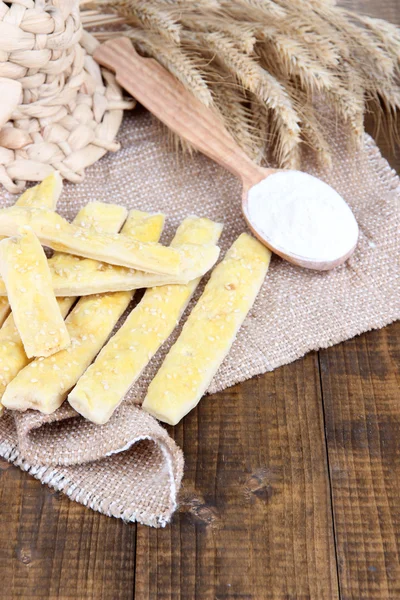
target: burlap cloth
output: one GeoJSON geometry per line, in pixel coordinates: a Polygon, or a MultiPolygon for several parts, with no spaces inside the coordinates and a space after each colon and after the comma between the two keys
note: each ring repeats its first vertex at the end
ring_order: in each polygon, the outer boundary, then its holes
{"type": "MultiPolygon", "coordinates": [[[[241,381],[297,359],[309,351],[334,344],[373,328],[380,328],[400,316],[399,271],[399,179],[382,157],[373,141],[366,136],[364,149],[354,156],[346,150],[346,135],[329,116],[326,120],[334,153],[334,165],[331,173],[317,172],[310,155],[305,154],[303,169],[328,181],[350,203],[360,227],[360,240],[356,252],[346,264],[332,272],[322,273],[301,270],[274,256],[265,283],[228,356],[208,390],[216,392],[241,381]]],[[[0,423],[0,454],[52,487],[65,493],[71,498],[105,514],[156,526],[167,523],[175,509],[183,470],[183,455],[164,428],[138,408],[150,380],[158,368],[168,348],[178,335],[178,329],[157,355],[108,424],[99,427],[85,421],[66,404],[48,418],[30,410],[23,415],[7,413],[0,423]]],[[[115,155],[109,155],[88,170],[86,180],[80,185],[67,185],[60,204],[60,213],[71,219],[82,205],[94,199],[152,211],[164,211],[168,216],[163,242],[168,243],[181,220],[190,213],[204,216],[225,223],[221,243],[222,255],[232,242],[246,227],[240,211],[240,188],[238,182],[222,169],[201,155],[188,159],[179,158],[165,146],[163,132],[147,113],[138,111],[126,117],[120,135],[122,150],[115,155]]],[[[3,194],[2,206],[15,200],[3,194]]]]}

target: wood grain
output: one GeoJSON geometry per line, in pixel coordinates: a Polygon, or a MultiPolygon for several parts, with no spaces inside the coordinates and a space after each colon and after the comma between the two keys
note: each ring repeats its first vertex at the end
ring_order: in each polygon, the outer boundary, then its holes
{"type": "Polygon", "coordinates": [[[2,577],[0,597],[9,600],[16,598],[31,599],[61,599],[124,600],[132,597],[134,581],[135,539],[135,526],[124,525],[120,520],[107,518],[70,501],[64,495],[53,492],[31,477],[5,462],[1,461],[0,495],[1,511],[0,540],[0,561],[2,577]]]}
{"type": "Polygon", "coordinates": [[[256,600],[298,598],[336,599],[338,595],[330,501],[317,356],[313,354],[300,361],[206,399],[171,433],[183,447],[186,463],[181,513],[175,516],[172,527],[157,531],[138,526],[136,576],[136,598],[140,600],[150,598],[169,599],[175,597],[200,600],[243,598],[256,600]]]}
{"type": "Polygon", "coordinates": [[[320,353],[321,375],[325,412],[329,463],[332,485],[334,516],[340,583],[342,598],[363,598],[384,600],[400,598],[400,507],[399,500],[400,478],[400,396],[399,392],[400,374],[400,350],[399,346],[400,322],[388,328],[373,332],[320,353]]]}

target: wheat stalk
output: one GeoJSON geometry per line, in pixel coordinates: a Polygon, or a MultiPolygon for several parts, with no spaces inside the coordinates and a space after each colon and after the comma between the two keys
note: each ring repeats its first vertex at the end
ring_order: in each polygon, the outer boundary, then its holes
{"type": "Polygon", "coordinates": [[[161,36],[140,30],[131,28],[125,33],[137,46],[142,52],[155,58],[165,67],[179,79],[183,85],[189,89],[197,98],[207,106],[211,106],[213,102],[212,94],[202,75],[198,57],[189,56],[183,53],[179,47],[167,43],[161,36]]]}
{"type": "Polygon", "coordinates": [[[319,118],[320,101],[328,102],[337,111],[337,118],[349,124],[349,142],[359,146],[363,137],[363,119],[369,102],[374,102],[391,120],[400,106],[400,29],[382,20],[359,16],[336,6],[334,0],[93,0],[96,10],[83,11],[83,22],[88,26],[110,26],[94,34],[101,40],[117,35],[127,35],[141,53],[154,57],[173,74],[202,102],[217,111],[228,130],[249,156],[261,163],[273,159],[280,167],[299,167],[302,143],[312,147],[325,165],[330,164],[330,147],[319,118]],[[121,18],[125,24],[121,31],[121,18]]]}

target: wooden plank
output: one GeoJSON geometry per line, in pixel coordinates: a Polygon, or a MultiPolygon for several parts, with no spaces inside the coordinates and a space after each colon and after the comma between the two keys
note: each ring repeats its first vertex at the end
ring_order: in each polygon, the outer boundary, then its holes
{"type": "Polygon", "coordinates": [[[0,559],[2,578],[0,597],[9,600],[19,599],[84,600],[128,600],[133,597],[135,549],[135,525],[127,525],[118,520],[108,518],[70,501],[63,495],[53,492],[18,469],[1,460],[0,495],[1,508],[0,545],[0,559]]]}
{"type": "Polygon", "coordinates": [[[334,599],[338,597],[331,511],[317,355],[312,353],[303,360],[205,399],[171,433],[183,448],[186,461],[184,487],[179,514],[175,515],[172,526],[160,531],[138,526],[135,600],[183,598],[203,600],[235,598],[260,600],[267,599],[334,599]]]}
{"type": "Polygon", "coordinates": [[[352,10],[369,16],[387,20],[393,23],[400,23],[400,9],[398,1],[399,0],[339,0],[338,4],[352,10]]]}
{"type": "MultiPolygon", "coordinates": [[[[399,453],[400,413],[399,373],[400,357],[399,353],[400,325],[396,324],[380,331],[369,333],[343,344],[321,352],[322,385],[325,408],[329,459],[332,487],[341,598],[391,599],[400,597],[400,569],[399,565],[400,515],[398,496],[400,481],[399,453]]],[[[341,4],[364,13],[400,24],[400,3],[396,0],[342,0],[341,4]]],[[[400,172],[400,155],[395,153],[383,131],[377,138],[378,146],[393,168],[400,172]]],[[[366,122],[367,131],[374,135],[374,122],[370,115],[366,122]]]]}
{"type": "Polygon", "coordinates": [[[400,598],[400,507],[399,500],[400,478],[400,394],[399,390],[400,372],[400,322],[382,330],[372,332],[320,353],[322,385],[325,410],[329,461],[333,498],[333,502],[340,585],[342,598],[351,599],[385,600],[400,598]]]}

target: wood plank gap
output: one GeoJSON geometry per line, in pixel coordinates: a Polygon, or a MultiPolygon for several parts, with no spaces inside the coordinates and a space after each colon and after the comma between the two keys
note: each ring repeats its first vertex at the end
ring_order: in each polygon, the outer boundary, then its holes
{"type": "Polygon", "coordinates": [[[338,594],[339,600],[342,600],[341,587],[341,578],[339,566],[339,561],[337,545],[337,532],[334,508],[334,500],[332,484],[332,478],[329,455],[328,441],[326,431],[326,418],[324,400],[324,393],[322,381],[320,353],[320,351],[317,352],[318,360],[318,369],[322,407],[323,429],[324,434],[326,458],[328,478],[328,482],[330,499],[330,503],[332,522],[333,533],[334,549],[338,588],[338,594]]]}

